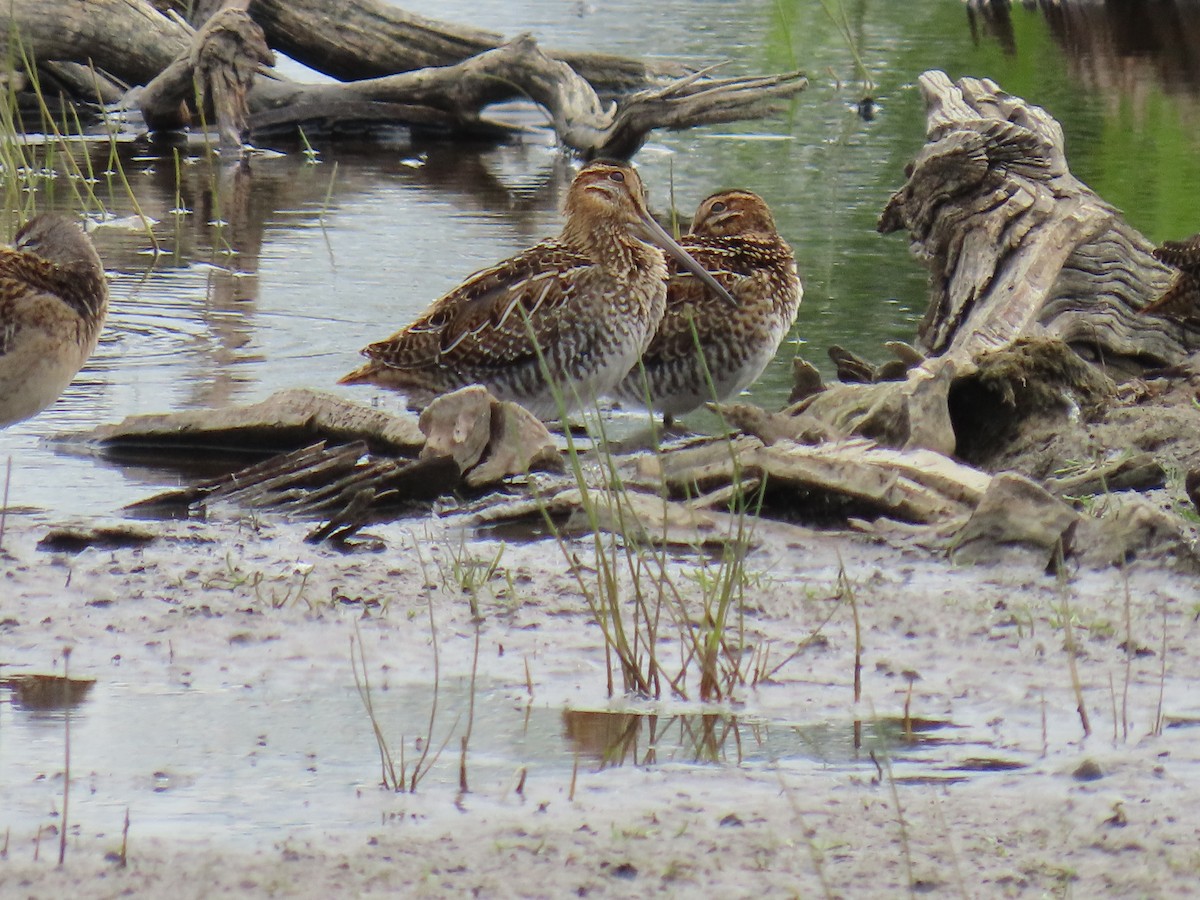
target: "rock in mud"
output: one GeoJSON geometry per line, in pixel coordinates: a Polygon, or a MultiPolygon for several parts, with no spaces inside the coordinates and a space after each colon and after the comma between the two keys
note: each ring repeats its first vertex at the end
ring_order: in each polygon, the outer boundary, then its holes
{"type": "Polygon", "coordinates": [[[518,404],[497,400],[482,386],[472,385],[435,398],[421,414],[419,427],[428,436],[420,457],[452,456],[466,474],[465,481],[469,487],[478,488],[496,483],[508,476],[525,474],[534,469],[560,471],[564,467],[553,437],[542,422],[518,404]]]}
{"type": "Polygon", "coordinates": [[[953,557],[957,562],[986,563],[1001,561],[1024,550],[1033,552],[1043,567],[1049,566],[1061,546],[1064,556],[1069,550],[1071,532],[1081,519],[1080,515],[1033,481],[1017,473],[1005,472],[994,476],[978,505],[958,535],[953,557]]]}

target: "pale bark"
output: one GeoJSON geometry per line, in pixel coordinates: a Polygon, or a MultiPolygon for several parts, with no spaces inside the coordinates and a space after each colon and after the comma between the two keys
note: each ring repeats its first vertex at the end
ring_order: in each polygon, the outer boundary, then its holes
{"type": "Polygon", "coordinates": [[[1093,408],[1098,397],[1112,394],[1112,383],[1154,367],[1181,363],[1200,339],[1200,323],[1139,315],[1139,311],[1169,288],[1175,272],[1152,256],[1153,244],[1123,220],[1119,212],[1072,175],[1067,164],[1061,126],[1043,110],[1007,93],[988,79],[965,78],[954,83],[942,72],[930,71],[918,80],[927,105],[927,140],[909,170],[908,181],[891,199],[880,217],[880,232],[908,231],[914,255],[930,270],[930,300],[917,336],[929,359],[909,370],[902,382],[840,386],[809,396],[795,409],[843,430],[897,445],[922,446],[953,453],[961,441],[951,409],[951,393],[971,383],[1002,391],[1001,407],[1020,408],[1011,386],[1025,379],[1031,386],[1029,410],[1093,408]],[[1089,376],[1081,361],[1096,364],[1096,374],[1089,376]],[[1019,372],[1023,358],[1037,369],[1019,372]]]}
{"type": "MultiPolygon", "coordinates": [[[[425,68],[452,65],[505,44],[509,39],[500,34],[425,18],[375,0],[340,0],[333,8],[327,0],[252,0],[249,10],[265,31],[272,46],[296,60],[345,81],[376,77],[425,68]]],[[[565,62],[601,92],[624,92],[685,75],[687,68],[675,63],[648,64],[638,60],[598,53],[580,53],[546,50],[548,56],[565,62]]]]}
{"type": "MultiPolygon", "coordinates": [[[[650,66],[634,60],[598,54],[543,53],[528,35],[504,43],[499,35],[434,22],[370,0],[335,3],[330,0],[238,0],[265,33],[268,44],[330,74],[358,80],[320,85],[302,85],[267,76],[249,77],[269,53],[253,41],[207,41],[209,25],[198,36],[173,8],[165,15],[145,0],[89,0],[87,4],[50,0],[63,14],[47,15],[46,0],[11,0],[8,21],[32,60],[88,64],[131,85],[149,85],[125,103],[142,106],[149,128],[182,127],[191,110],[179,111],[199,67],[202,93],[220,95],[235,113],[219,118],[228,144],[241,129],[237,112],[245,86],[253,82],[246,100],[252,134],[348,122],[398,125],[501,137],[519,130],[484,118],[485,107],[503,100],[531,99],[545,108],[562,144],[585,156],[634,154],[653,128],[681,128],[760,117],[807,85],[801,73],[715,80],[675,65],[650,66]]],[[[88,90],[80,99],[94,101],[96,91],[88,90]]]]}

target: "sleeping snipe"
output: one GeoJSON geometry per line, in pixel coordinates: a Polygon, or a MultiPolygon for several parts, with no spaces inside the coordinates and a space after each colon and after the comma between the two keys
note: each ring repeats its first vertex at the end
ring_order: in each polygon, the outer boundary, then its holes
{"type": "Polygon", "coordinates": [[[29,221],[17,234],[13,247],[0,248],[0,427],[30,417],[54,401],[76,375],[96,345],[107,310],[108,292],[103,267],[89,237],[74,220],[58,214],[42,214],[29,221]]]}

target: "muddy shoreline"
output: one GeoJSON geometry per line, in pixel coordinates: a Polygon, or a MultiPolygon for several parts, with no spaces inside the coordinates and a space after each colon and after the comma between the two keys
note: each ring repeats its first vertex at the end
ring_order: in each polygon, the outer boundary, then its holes
{"type": "MultiPolygon", "coordinates": [[[[960,567],[847,534],[764,521],[746,570],[755,580],[746,638],[753,647],[769,644],[781,660],[819,628],[820,635],[765,683],[740,689],[729,709],[776,726],[903,715],[912,672],[912,716],[949,721],[971,739],[924,750],[917,763],[895,746],[889,770],[864,757],[840,764],[786,756],[775,763],[606,767],[582,758],[572,799],[569,748],[556,759],[508,754],[501,775],[481,765],[470,793],[460,798],[451,749],[415,795],[378,788],[378,755],[365,711],[343,739],[354,782],[342,785],[346,809],[306,809],[305,791],[317,790],[325,760],[316,759],[284,801],[306,824],[238,836],[238,829],[187,828],[185,816],[156,835],[155,770],[130,784],[74,756],[67,865],[55,868],[62,745],[48,730],[28,749],[6,742],[10,758],[41,752],[35,766],[43,777],[14,787],[0,890],[34,894],[170,891],[188,897],[235,889],[244,895],[476,891],[500,896],[675,894],[699,887],[856,897],[904,893],[911,865],[913,884],[946,895],[1059,894],[1185,896],[1194,884],[1198,757],[1190,729],[1200,712],[1189,687],[1198,672],[1196,580],[1155,564],[1076,572],[1062,584],[1031,566],[960,567]],[[863,702],[852,704],[853,615],[836,590],[840,566],[854,587],[863,643],[863,702]],[[1083,738],[1064,650],[1063,616],[1070,616],[1093,735],[1083,738]],[[132,809],[127,869],[105,859],[120,848],[121,802],[89,806],[89,796],[123,800],[132,809]],[[1164,729],[1155,735],[1160,690],[1164,729]]],[[[387,549],[359,555],[303,544],[302,526],[250,520],[149,524],[158,537],[143,548],[50,553],[36,549],[46,524],[10,515],[4,540],[6,670],[55,672],[72,646],[71,674],[177,696],[179,722],[187,722],[190,698],[235,689],[301,705],[329,685],[352,688],[348,643],[358,626],[374,685],[430,683],[431,608],[438,635],[440,677],[445,684],[470,678],[476,623],[459,587],[431,575],[451,570],[460,543],[453,517],[372,527],[387,549]]],[[[549,541],[505,545],[497,577],[478,591],[480,650],[476,663],[489,697],[553,713],[564,708],[607,708],[603,643],[558,548],[549,541]]],[[[277,742],[268,725],[256,758],[261,768],[277,742]]],[[[497,553],[498,543],[481,541],[470,546],[480,559],[497,553]]],[[[9,734],[28,713],[8,704],[9,734]]],[[[490,753],[477,732],[468,757],[490,753]]],[[[249,814],[227,797],[230,819],[249,814]]]]}

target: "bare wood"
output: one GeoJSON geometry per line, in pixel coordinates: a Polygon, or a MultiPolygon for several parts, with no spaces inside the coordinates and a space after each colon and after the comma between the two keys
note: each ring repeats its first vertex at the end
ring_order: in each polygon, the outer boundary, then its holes
{"type": "MultiPolygon", "coordinates": [[[[184,511],[195,502],[217,494],[222,491],[228,493],[247,483],[269,479],[283,472],[306,467],[326,457],[326,442],[322,441],[292,453],[275,456],[233,474],[209,480],[181,489],[164,492],[126,506],[127,511],[151,511],[173,508],[184,511]]],[[[352,452],[355,445],[344,445],[338,452],[352,452]]],[[[365,445],[360,445],[359,453],[365,452],[365,445]]]]}
{"type": "Polygon", "coordinates": [[[132,416],[119,423],[60,438],[113,450],[136,448],[227,448],[256,451],[303,447],[323,437],[335,443],[362,439],[375,451],[415,454],[425,442],[414,415],[394,415],[325,393],[303,389],[291,389],[278,392],[260,403],[216,410],[191,410],[175,413],[132,416]]]}
{"type": "MultiPolygon", "coordinates": [[[[425,18],[375,0],[342,0],[333,15],[328,0],[252,0],[250,14],[262,25],[272,46],[306,65],[345,81],[373,78],[425,68],[452,65],[505,44],[506,38],[500,34],[425,18]]],[[[600,91],[616,92],[640,89],[654,82],[682,77],[688,70],[675,63],[648,64],[638,60],[598,53],[579,53],[550,50],[547,55],[565,62],[600,91]]]]}
{"type": "Polygon", "coordinates": [[[675,128],[761,116],[771,103],[802,91],[808,83],[799,72],[776,76],[704,80],[692,75],[659,89],[635,93],[614,103],[603,103],[591,84],[565,64],[544,54],[530,35],[522,35],[511,42],[455,65],[342,84],[304,85],[289,83],[261,83],[253,98],[255,127],[286,121],[289,109],[303,116],[314,110],[334,109],[348,102],[366,104],[378,103],[429,108],[432,119],[441,113],[443,123],[469,129],[481,124],[480,111],[498,101],[527,97],[547,108],[561,142],[587,157],[602,156],[627,157],[639,148],[650,130],[656,127],[675,128]]]}
{"type": "Polygon", "coordinates": [[[631,156],[655,127],[680,128],[759,117],[807,86],[800,72],[760,77],[716,79],[675,66],[655,67],[611,56],[544,54],[527,34],[503,45],[498,35],[456,28],[416,17],[372,0],[352,0],[330,15],[330,0],[285,3],[274,0],[239,0],[264,27],[269,43],[333,74],[388,73],[347,83],[304,85],[254,75],[257,65],[270,61],[270,53],[252,21],[228,8],[210,18],[197,35],[175,12],[165,16],[145,0],[98,0],[77,6],[63,1],[62,29],[47,29],[43,0],[14,0],[10,22],[36,59],[89,63],[131,84],[148,86],[128,99],[142,109],[150,129],[182,127],[186,119],[179,101],[190,101],[194,76],[214,103],[224,146],[239,146],[248,102],[251,130],[276,130],[318,122],[347,121],[406,124],[497,136],[513,130],[483,117],[485,107],[503,100],[531,99],[546,108],[562,143],[585,156],[631,156]],[[622,94],[616,102],[600,97],[616,91],[622,94]],[[307,59],[299,48],[326,56],[307,59]],[[666,72],[680,76],[664,84],[666,72]]]}
{"type": "Polygon", "coordinates": [[[1085,355],[1108,365],[1172,364],[1184,358],[1200,329],[1165,328],[1162,322],[1135,314],[1167,288],[1172,271],[1150,255],[1154,245],[1125,222],[1117,211],[1069,173],[1061,127],[1046,111],[1009,95],[988,79],[965,78],[954,84],[944,73],[933,71],[921,75],[920,86],[926,101],[928,142],[918,155],[907,183],[891,199],[880,218],[880,231],[909,230],[916,254],[931,270],[932,297],[919,334],[925,349],[968,365],[979,354],[1003,348],[1024,337],[1058,337],[1085,355]]]}
{"type": "MultiPolygon", "coordinates": [[[[1170,322],[1137,313],[1170,286],[1174,273],[1150,254],[1154,246],[1121,218],[1120,213],[1069,173],[1061,127],[1046,111],[1002,91],[993,81],[969,77],[953,83],[944,73],[932,70],[919,78],[927,106],[927,140],[910,168],[907,182],[890,200],[880,218],[879,231],[908,230],[914,255],[930,270],[930,301],[919,332],[922,348],[934,355],[909,370],[903,383],[840,386],[809,396],[798,409],[841,428],[897,446],[923,446],[949,453],[961,445],[950,410],[950,394],[964,384],[1011,369],[1009,351],[1026,343],[1036,349],[1027,358],[1050,363],[1044,371],[1025,372],[1028,382],[1043,380],[1043,396],[1058,395],[1040,409],[1066,411],[1107,391],[1072,366],[1062,353],[1097,364],[1101,381],[1139,374],[1149,367],[1180,363],[1200,338],[1200,322],[1170,322]]],[[[917,361],[917,354],[905,354],[904,366],[917,361]]]]}
{"type": "Polygon", "coordinates": [[[10,34],[14,33],[24,51],[39,61],[72,61],[85,64],[91,63],[130,85],[145,85],[191,45],[191,29],[180,20],[169,18],[144,0],[91,0],[56,4],[53,15],[46,11],[47,0],[7,0],[4,4],[4,22],[10,34]]]}
{"type": "Polygon", "coordinates": [[[548,106],[555,114],[556,130],[567,144],[590,156],[630,157],[641,147],[650,132],[656,128],[677,129],[764,117],[775,111],[774,102],[793,96],[807,87],[807,80],[800,71],[785,74],[717,79],[702,79],[699,74],[686,76],[660,88],[646,89],[620,99],[610,115],[606,115],[597,123],[582,121],[565,133],[559,126],[560,111],[568,105],[548,106]]]}
{"type": "Polygon", "coordinates": [[[463,471],[469,470],[479,462],[487,447],[491,434],[492,407],[496,401],[484,386],[472,385],[435,397],[420,414],[419,425],[427,440],[421,451],[422,458],[433,456],[451,456],[463,471]]]}
{"type": "Polygon", "coordinates": [[[924,523],[944,523],[967,517],[986,491],[992,476],[925,449],[896,450],[862,439],[836,440],[813,447],[784,439],[767,446],[751,437],[671,453],[660,458],[646,457],[640,461],[639,474],[644,478],[658,478],[671,495],[685,495],[733,483],[738,477],[765,478],[769,490],[788,490],[834,498],[840,503],[850,503],[883,515],[924,523]]]}
{"type": "MultiPolygon", "coordinates": [[[[683,503],[640,491],[627,491],[615,494],[590,491],[586,497],[578,487],[562,487],[531,497],[512,498],[497,494],[483,505],[468,514],[468,521],[475,526],[530,519],[543,521],[545,515],[568,518],[563,533],[582,534],[593,531],[592,519],[582,513],[585,504],[591,504],[598,530],[630,535],[651,544],[692,546],[725,545],[738,531],[738,518],[730,514],[693,508],[683,503]]],[[[751,547],[759,541],[752,535],[746,540],[751,547]]]]}
{"type": "Polygon", "coordinates": [[[57,83],[68,97],[86,98],[102,104],[117,103],[125,93],[125,87],[119,85],[105,74],[80,63],[68,62],[44,62],[38,65],[42,75],[41,87],[44,93],[53,93],[52,86],[57,83]]]}
{"type": "MultiPolygon", "coordinates": [[[[314,68],[344,80],[355,80],[456,63],[505,43],[503,35],[423,18],[372,0],[350,0],[333,4],[328,0],[253,0],[248,11],[265,30],[269,45],[314,68]]],[[[46,0],[5,0],[7,25],[19,35],[23,46],[39,60],[93,61],[96,66],[130,85],[146,85],[191,45],[193,30],[177,12],[183,4],[160,2],[166,13],[147,0],[93,0],[57,3],[53,16],[47,14],[46,0]]],[[[614,92],[638,89],[687,74],[685,66],[673,63],[649,64],[628,58],[603,54],[550,52],[551,57],[561,58],[601,90],[614,92]]]]}
{"type": "Polygon", "coordinates": [[[222,150],[240,150],[249,135],[248,95],[261,66],[274,67],[274,55],[267,43],[262,30],[244,10],[235,5],[228,5],[206,21],[198,33],[191,49],[190,58],[201,102],[210,104],[215,114],[222,150]]]}

